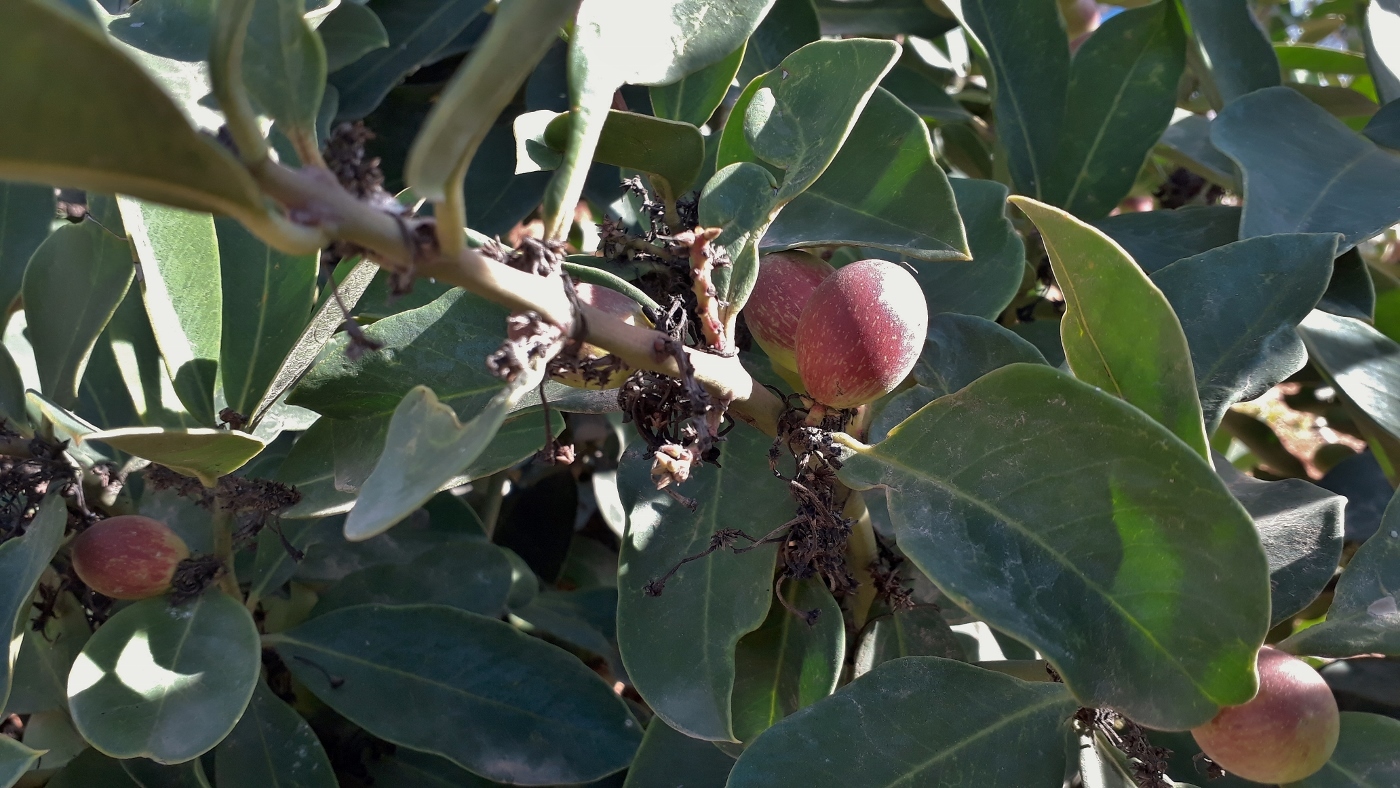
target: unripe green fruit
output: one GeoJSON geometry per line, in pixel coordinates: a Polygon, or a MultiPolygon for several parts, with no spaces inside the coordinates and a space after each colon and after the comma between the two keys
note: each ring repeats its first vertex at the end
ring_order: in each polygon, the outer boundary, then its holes
{"type": "Polygon", "coordinates": [[[798,250],[770,253],[761,258],[758,278],[744,310],[745,320],[751,334],[775,365],[795,372],[797,368],[795,346],[798,322],[806,304],[822,281],[836,271],[832,266],[817,256],[798,250]]]}
{"type": "Polygon", "coordinates": [[[913,276],[900,265],[871,258],[846,265],[825,279],[812,294],[797,323],[796,350],[798,370],[809,395],[824,406],[844,409],[866,404],[893,390],[911,371],[925,342],[929,317],[922,290],[913,276]]]}
{"type": "MultiPolygon", "coordinates": [[[[587,283],[577,283],[574,288],[581,303],[589,305],[618,318],[631,325],[649,325],[638,303],[626,296],[612,289],[587,283]]],[[[585,380],[582,374],[572,372],[555,376],[556,380],[572,387],[589,389],[616,388],[632,373],[630,368],[622,366],[609,375],[608,379],[602,382],[585,380]]],[[[579,349],[578,358],[583,361],[597,359],[607,355],[607,351],[590,344],[585,344],[579,349]]]]}
{"type": "Polygon", "coordinates": [[[95,523],[73,540],[71,553],[74,570],[82,581],[95,592],[114,599],[133,600],[157,596],[169,590],[177,564],[190,556],[190,551],[181,538],[164,524],[151,518],[137,515],[121,515],[95,523]]]}
{"type": "Polygon", "coordinates": [[[1331,756],[1337,744],[1340,728],[1339,710],[1332,692],[1322,677],[1306,662],[1266,645],[1258,654],[1259,692],[1253,699],[1242,705],[1223,708],[1209,723],[1191,731],[1202,751],[1226,771],[1252,781],[1272,784],[1298,781],[1320,770],[1331,756]]]}

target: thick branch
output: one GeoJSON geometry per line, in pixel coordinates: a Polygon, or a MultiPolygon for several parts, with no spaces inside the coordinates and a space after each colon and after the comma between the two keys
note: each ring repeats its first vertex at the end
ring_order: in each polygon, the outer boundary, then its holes
{"type": "MultiPolygon", "coordinates": [[[[398,271],[413,270],[416,274],[463,288],[516,311],[533,311],[567,331],[573,324],[574,311],[560,280],[549,280],[506,266],[468,247],[453,255],[415,260],[414,243],[402,220],[362,202],[343,189],[328,171],[314,169],[292,170],[266,159],[252,170],[265,192],[289,208],[296,219],[321,226],[331,236],[365,247],[378,265],[398,271]]],[[[732,414],[768,434],[775,434],[782,401],[753,380],[736,357],[723,357],[686,348],[697,379],[715,396],[731,401],[732,414]]],[[[676,362],[665,350],[666,334],[626,323],[588,305],[581,305],[579,314],[584,324],[581,338],[618,356],[632,367],[677,376],[681,373],[676,362]]]]}

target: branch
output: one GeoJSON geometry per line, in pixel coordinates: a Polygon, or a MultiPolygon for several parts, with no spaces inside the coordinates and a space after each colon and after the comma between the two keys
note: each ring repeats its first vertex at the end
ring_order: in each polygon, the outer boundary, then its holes
{"type": "MultiPolygon", "coordinates": [[[[516,311],[532,311],[569,333],[574,327],[575,313],[560,279],[549,280],[511,268],[467,247],[453,254],[443,254],[432,244],[427,259],[405,221],[362,202],[339,185],[330,172],[317,169],[292,170],[268,159],[250,165],[250,170],[265,192],[288,208],[294,220],[322,227],[330,236],[365,247],[377,264],[390,270],[429,277],[467,290],[516,311]]],[[[730,401],[732,414],[769,435],[775,435],[782,401],[751,378],[736,356],[723,357],[686,348],[696,379],[717,397],[730,401]]],[[[680,377],[678,362],[666,350],[666,334],[630,324],[588,305],[580,303],[577,318],[582,322],[579,338],[613,353],[632,367],[680,377]]]]}

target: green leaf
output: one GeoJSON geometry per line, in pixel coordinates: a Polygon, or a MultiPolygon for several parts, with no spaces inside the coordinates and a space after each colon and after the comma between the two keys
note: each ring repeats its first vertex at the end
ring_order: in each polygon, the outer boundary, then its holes
{"type": "Polygon", "coordinates": [[[329,71],[336,71],[354,62],[369,52],[388,47],[390,43],[388,33],[376,13],[367,6],[352,2],[340,3],[324,20],[316,30],[322,41],[329,71]]]}
{"type": "Polygon", "coordinates": [[[79,442],[100,441],[114,448],[168,467],[178,472],[199,478],[206,486],[213,487],[219,477],[237,470],[262,451],[265,443],[252,436],[236,431],[197,428],[191,429],[174,429],[154,427],[133,427],[91,433],[82,437],[79,442]]]}
{"type": "MultiPolygon", "coordinates": [[[[1156,152],[1179,165],[1224,188],[1237,191],[1235,168],[1233,161],[1223,154],[1211,143],[1210,134],[1211,120],[1202,115],[1190,114],[1183,115],[1178,111],[1177,116],[1163,134],[1156,152]]],[[[1189,206],[1169,212],[1177,211],[1212,206],[1189,206]]],[[[1122,216],[1137,215],[1130,212],[1122,216]]],[[[1227,206],[1213,206],[1223,208],[1227,206]]]]}
{"type": "Polygon", "coordinates": [[[22,617],[21,622],[25,631],[13,669],[13,680],[9,700],[0,703],[6,713],[31,714],[67,708],[66,686],[69,669],[91,633],[82,606],[72,593],[61,592],[54,608],[56,615],[40,629],[33,629],[27,617],[22,617]]]}
{"type": "MultiPolygon", "coordinates": [[[[67,520],[66,505],[61,497],[55,494],[46,497],[23,535],[9,539],[0,545],[0,575],[7,579],[0,587],[0,632],[15,633],[30,619],[30,599],[41,576],[56,552],[63,538],[67,520]]],[[[12,634],[6,639],[10,646],[0,658],[0,709],[4,708],[11,689],[19,644],[12,634]]]]}
{"type": "Polygon", "coordinates": [[[119,761],[108,757],[97,750],[89,748],[78,755],[53,777],[46,788],[90,788],[95,785],[104,788],[143,788],[126,774],[119,761]]]}
{"type": "Polygon", "coordinates": [[[1400,353],[1400,345],[1360,320],[1314,311],[1300,325],[1298,331],[1307,347],[1311,361],[1323,370],[1347,398],[1389,436],[1400,437],[1400,365],[1395,362],[1400,353]]]}
{"type": "Polygon", "coordinates": [[[1293,232],[1338,232],[1346,236],[1338,251],[1345,251],[1400,219],[1400,200],[1392,186],[1400,176],[1400,155],[1383,150],[1292,89],[1281,87],[1261,90],[1232,103],[1212,123],[1212,142],[1238,164],[1244,176],[1244,210],[1240,230],[1241,237],[1293,232]]]}
{"type": "Polygon", "coordinates": [[[125,242],[91,222],[61,227],[38,246],[24,274],[23,292],[30,340],[33,345],[42,390],[59,404],[69,408],[76,404],[80,380],[97,340],[123,298],[134,275],[130,252],[125,242]]]}
{"type": "Polygon", "coordinates": [[[1211,719],[1219,706],[1244,702],[1256,692],[1253,661],[1269,623],[1267,563],[1249,517],[1195,451],[1133,406],[1044,365],[1016,364],[991,372],[960,391],[930,403],[873,447],[840,438],[854,449],[840,475],[853,488],[885,486],[901,549],[960,607],[1044,654],[1084,706],[1111,706],[1150,728],[1185,729],[1211,719]],[[1013,429],[1017,462],[985,447],[1004,444],[1013,429]]]}
{"type": "Polygon", "coordinates": [[[856,35],[890,36],[897,35],[913,35],[929,38],[936,38],[957,27],[957,22],[943,13],[934,12],[925,0],[864,0],[854,3],[849,0],[813,0],[825,35],[843,36],[856,35]]]}
{"type": "Polygon", "coordinates": [[[0,785],[7,786],[14,786],[27,770],[29,772],[47,751],[31,749],[15,739],[7,737],[0,737],[0,785]]]}
{"type": "Polygon", "coordinates": [[[1400,46],[1396,42],[1396,33],[1400,31],[1400,8],[1387,0],[1378,0],[1369,4],[1365,12],[1364,39],[1368,64],[1381,101],[1389,102],[1400,99],[1400,46]]]}
{"type": "Polygon", "coordinates": [[[1283,788],[1384,788],[1400,781],[1400,762],[1394,755],[1400,748],[1400,720],[1376,714],[1349,711],[1341,713],[1341,729],[1337,747],[1332,756],[1319,772],[1298,782],[1288,784],[1283,788]]]}
{"type": "Polygon", "coordinates": [[[523,634],[501,621],[438,605],[389,606],[367,605],[345,608],[313,619],[289,632],[266,636],[300,681],[329,706],[372,733],[391,742],[441,756],[492,780],[526,784],[581,783],[622,769],[631,760],[642,731],[621,699],[589,669],[567,652],[523,634]],[[424,648],[424,636],[431,638],[431,648],[424,648]]]}
{"type": "Polygon", "coordinates": [[[1366,57],[1360,53],[1309,44],[1284,44],[1274,43],[1273,48],[1280,65],[1285,70],[1305,70],[1323,74],[1367,75],[1368,71],[1366,57]]]}
{"type": "Polygon", "coordinates": [[[1266,33],[1260,29],[1247,0],[1180,0],[1186,11],[1202,63],[1209,71],[1208,76],[1222,103],[1229,104],[1241,97],[1254,91],[1280,85],[1280,66],[1266,33]]]}
{"type": "Polygon", "coordinates": [[[975,39],[973,44],[984,52],[992,70],[991,85],[998,138],[1006,151],[1007,163],[1017,192],[1041,199],[1045,198],[1059,152],[1071,68],[1068,44],[1054,0],[954,0],[946,3],[975,39]]]}
{"type": "Polygon", "coordinates": [[[951,788],[1007,788],[1057,784],[1064,776],[1064,723],[1075,710],[1075,703],[1063,685],[1047,682],[1026,682],[959,662],[929,657],[914,657],[888,662],[830,697],[780,722],[745,751],[730,776],[729,788],[749,788],[779,784],[819,787],[857,785],[879,788],[910,785],[935,785],[951,788]],[[851,732],[860,731],[859,747],[851,747],[851,732]]]}
{"type": "Polygon", "coordinates": [[[704,125],[722,102],[744,59],[747,46],[747,41],[728,56],[671,84],[650,88],[649,95],[653,113],[657,118],[685,122],[697,127],[704,125]]]}
{"type": "Polygon", "coordinates": [[[468,772],[446,759],[404,748],[398,748],[393,756],[380,758],[368,766],[376,788],[495,788],[500,784],[468,772]]]}
{"type": "Polygon", "coordinates": [[[785,717],[828,696],[836,689],[845,657],[845,628],[840,607],[820,579],[810,579],[789,585],[787,592],[789,602],[803,615],[811,617],[811,623],[780,605],[771,606],[766,620],[760,628],[740,639],[735,651],[735,684],[733,694],[733,723],[736,738],[748,743],[785,717]]]}
{"type": "Polygon", "coordinates": [[[284,360],[296,345],[314,307],[318,261],[316,255],[286,255],[264,244],[235,221],[221,218],[215,220],[222,291],[221,341],[219,347],[219,365],[227,406],[238,413],[251,416],[277,374],[284,360]]]}
{"type": "Polygon", "coordinates": [[[1262,481],[1241,473],[1222,456],[1213,455],[1214,466],[1232,494],[1251,515],[1269,561],[1271,592],[1271,624],[1277,625],[1300,612],[1316,599],[1331,579],[1341,556],[1346,499],[1301,479],[1262,481]]]}
{"type": "Polygon", "coordinates": [[[1400,508],[1393,497],[1377,532],[1361,545],[1340,577],[1325,621],[1296,633],[1282,643],[1281,647],[1293,653],[1327,657],[1342,657],[1375,653],[1391,656],[1400,655],[1400,611],[1396,604],[1400,586],[1400,508]]]}
{"type": "Polygon", "coordinates": [[[1185,62],[1186,37],[1173,2],[1160,2],[1115,14],[1090,36],[1073,58],[1061,132],[1061,146],[1052,171],[1043,185],[1044,199],[1089,222],[1107,216],[1129,192],[1147,156],[1170,123],[1185,62]]]}
{"type": "Polygon", "coordinates": [[[690,788],[724,788],[735,761],[709,742],[692,738],[671,728],[658,718],[649,723],[640,747],[627,773],[623,788],[675,788],[678,784],[690,788]]]}
{"type": "Polygon", "coordinates": [[[741,637],[762,625],[771,604],[775,552],[767,546],[739,555],[721,551],[685,564],[667,582],[661,597],[647,596],[645,586],[669,572],[678,562],[707,548],[720,528],[741,527],[757,539],[790,519],[795,507],[782,482],[773,477],[767,461],[768,438],[756,430],[734,430],[720,445],[720,467],[707,466],[679,491],[699,503],[694,512],[656,488],[650,476],[650,459],[625,460],[618,471],[619,489],[629,517],[619,560],[618,642],[631,679],[644,700],[672,727],[695,738],[736,742],[731,720],[731,696],[735,681],[735,648],[741,637]],[[742,521],[735,522],[734,512],[743,512],[742,521]]]}
{"type": "MultiPolygon", "coordinates": [[[[972,262],[920,262],[915,264],[914,275],[921,285],[931,315],[943,312],[955,312],[995,319],[1019,292],[1026,264],[1024,243],[1006,214],[1007,187],[993,181],[953,177],[950,182],[958,211],[965,226],[972,262]]],[[[887,256],[864,250],[863,256],[887,256]]]]}
{"type": "Polygon", "coordinates": [[[1151,274],[1179,260],[1201,254],[1233,242],[1238,238],[1241,213],[1239,207],[1215,205],[1183,207],[1179,209],[1124,213],[1095,222],[1094,226],[1123,248],[1144,271],[1151,274]]]}
{"type": "Polygon", "coordinates": [[[715,243],[730,250],[731,265],[715,272],[714,281],[717,297],[732,311],[742,309],[757,279],[758,269],[758,239],[776,208],[777,183],[769,170],[751,162],[739,162],[723,167],[711,177],[700,194],[698,218],[702,226],[723,228],[715,243]]]}
{"type": "Polygon", "coordinates": [[[260,110],[290,134],[315,147],[317,117],[326,85],[327,56],[321,39],[305,18],[304,0],[257,0],[249,25],[243,60],[243,77],[249,95],[260,110]]]}
{"type": "Polygon", "coordinates": [[[1010,200],[1038,225],[1058,283],[1066,298],[1066,312],[1061,322],[1061,336],[1069,365],[1076,377],[1133,404],[1173,432],[1205,458],[1209,456],[1200,400],[1197,395],[1191,355],[1181,324],[1164,295],[1122,249],[1101,232],[1059,210],[1015,196],[1010,200]]]}
{"type": "Polygon", "coordinates": [[[142,296],[166,367],[180,400],[203,427],[216,424],[216,392],[221,333],[221,262],[213,217],[119,197],[123,223],[142,266],[142,296]]]}
{"type": "Polygon", "coordinates": [[[763,241],[764,250],[840,244],[875,247],[926,260],[970,260],[967,240],[948,179],[937,162],[928,129],[920,117],[886,90],[877,87],[842,147],[820,178],[789,204],[768,229],[763,241]]]}
{"type": "Polygon", "coordinates": [[[966,654],[957,637],[936,606],[923,605],[906,610],[897,610],[887,615],[872,619],[867,626],[853,659],[853,678],[859,678],[881,664],[904,657],[927,656],[966,661],[966,654]]]}
{"type": "Polygon", "coordinates": [[[1337,236],[1330,234],[1284,234],[1242,240],[1171,264],[1153,273],[1151,281],[1160,288],[1179,318],[1189,346],[1206,429],[1213,434],[1226,410],[1238,402],[1255,399],[1305,366],[1308,354],[1294,330],[1318,302],[1331,279],[1337,236]]]}
{"type": "Polygon", "coordinates": [[[55,213],[55,200],[53,188],[47,186],[0,181],[0,309],[8,310],[20,294],[23,275],[32,255],[50,233],[55,213]]]}
{"type": "Polygon", "coordinates": [[[1363,133],[1379,145],[1395,150],[1400,150],[1400,99],[1384,105],[1371,119],[1363,129],[1363,133]]]}
{"type": "Polygon", "coordinates": [[[175,765],[163,765],[144,758],[134,758],[121,761],[121,765],[126,774],[143,788],[210,788],[210,784],[198,759],[175,765]]]}
{"type": "Polygon", "coordinates": [[[215,769],[219,788],[335,788],[338,784],[331,763],[315,733],[300,715],[276,696],[264,683],[258,682],[246,711],[233,730],[215,750],[215,769]]]}
{"type": "Polygon", "coordinates": [[[931,65],[921,54],[915,52],[913,46],[905,49],[898,62],[882,81],[881,86],[922,117],[941,124],[963,124],[972,122],[974,116],[946,91],[952,72],[931,65]]]}
{"type": "Polygon", "coordinates": [[[222,146],[200,137],[171,100],[151,80],[142,69],[112,46],[101,31],[56,6],[38,0],[17,0],[0,8],[0,71],[8,75],[0,89],[0,101],[9,117],[23,120],[0,140],[0,178],[57,184],[103,193],[122,193],[192,209],[212,210],[250,220],[266,216],[260,194],[251,177],[222,146]],[[80,73],[88,75],[64,95],[66,106],[82,108],[78,115],[57,111],[48,78],[54,73],[80,73]]]}
{"type": "Polygon", "coordinates": [[[484,541],[459,540],[426,552],[407,564],[388,564],[368,567],[349,574],[321,596],[312,615],[317,616],[331,611],[362,604],[426,604],[445,605],[486,616],[498,617],[504,609],[512,578],[511,564],[500,549],[484,541]]]}
{"type": "Polygon", "coordinates": [[[405,180],[418,196],[435,202],[460,200],[462,182],[472,158],[496,120],[558,37],[559,28],[569,22],[579,0],[521,0],[499,6],[487,31],[441,93],[414,140],[405,165],[405,180]]]}
{"type": "Polygon", "coordinates": [[[330,76],[330,82],[337,89],[340,99],[338,120],[353,120],[367,116],[404,77],[431,60],[438,50],[457,36],[474,20],[486,4],[486,0],[456,0],[444,3],[440,0],[376,0],[373,7],[387,34],[389,46],[369,52],[330,76]]]}
{"type": "Polygon", "coordinates": [[[811,0],[777,0],[750,37],[737,75],[740,85],[747,85],[756,77],[777,67],[783,59],[805,45],[821,38],[820,24],[811,0]]]}
{"type": "Polygon", "coordinates": [[[407,393],[420,383],[438,393],[439,398],[466,419],[475,415],[505,384],[486,370],[483,360],[498,348],[504,333],[506,309],[456,288],[425,306],[383,319],[364,329],[365,336],[384,345],[383,349],[366,352],[353,361],[346,353],[349,339],[343,333],[330,340],[287,401],[332,417],[361,419],[393,413],[407,393]]]}
{"type": "Polygon", "coordinates": [[[232,730],[248,704],[260,672],[258,631],[251,616],[240,602],[214,589],[185,605],[173,608],[165,597],[140,601],[122,609],[102,626],[87,643],[70,672],[68,688],[70,707],[77,730],[100,751],[117,758],[143,757],[165,764],[182,763],[209,751],[232,730]]]}
{"type": "MultiPolygon", "coordinates": [[[[633,170],[651,173],[664,179],[663,194],[680,196],[690,189],[699,173],[704,159],[704,139],[696,127],[686,122],[675,121],[629,112],[610,110],[607,114],[594,154],[594,160],[633,170]]],[[[545,130],[544,141],[555,150],[565,150],[574,115],[565,113],[556,117],[545,130]]]]}

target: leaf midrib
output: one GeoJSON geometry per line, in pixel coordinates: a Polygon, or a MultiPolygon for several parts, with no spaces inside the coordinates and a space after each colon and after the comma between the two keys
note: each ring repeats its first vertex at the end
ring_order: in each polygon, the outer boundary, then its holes
{"type": "Polygon", "coordinates": [[[931,757],[921,762],[881,788],[892,788],[901,784],[918,784],[909,782],[919,776],[930,767],[1006,726],[1051,707],[1067,703],[1069,699],[1065,697],[1050,697],[1039,703],[1024,707],[1015,713],[1003,717],[993,724],[983,727],[976,732],[945,747],[931,757]]]}

